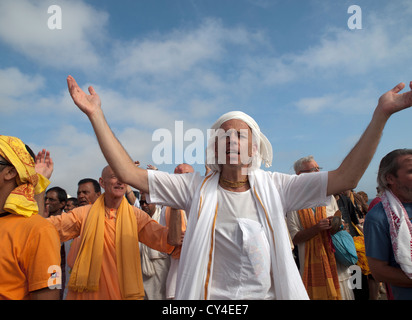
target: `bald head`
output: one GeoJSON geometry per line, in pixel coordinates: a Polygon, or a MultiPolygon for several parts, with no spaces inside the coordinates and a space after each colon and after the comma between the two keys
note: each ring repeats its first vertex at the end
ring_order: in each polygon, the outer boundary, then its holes
{"type": "Polygon", "coordinates": [[[194,170],[192,166],[188,164],[184,163],[179,165],[175,168],[174,173],[177,174],[190,173],[194,172],[194,170]]]}
{"type": "Polygon", "coordinates": [[[112,174],[113,172],[113,171],[109,165],[107,165],[107,166],[103,168],[101,175],[102,178],[103,176],[103,178],[108,176],[112,174]]]}

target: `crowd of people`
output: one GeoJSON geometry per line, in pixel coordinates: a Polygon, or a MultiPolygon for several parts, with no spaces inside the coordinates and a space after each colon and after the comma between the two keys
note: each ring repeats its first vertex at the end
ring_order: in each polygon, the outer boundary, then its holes
{"type": "Polygon", "coordinates": [[[19,139],[0,135],[0,238],[5,247],[0,253],[0,299],[51,299],[106,300],[119,299],[142,300],[176,299],[181,300],[221,299],[332,300],[377,299],[383,289],[388,299],[412,299],[412,259],[410,247],[412,236],[412,149],[396,149],[381,160],[378,175],[379,196],[372,208],[367,207],[366,193],[353,192],[375,153],[385,125],[391,115],[412,105],[412,91],[400,94],[405,84],[400,84],[381,96],[370,123],[357,143],[336,170],[322,171],[312,155],[295,161],[293,175],[260,169],[263,163],[268,168],[272,162],[272,147],[254,119],[241,111],[225,113],[212,126],[213,132],[206,151],[206,173],[195,172],[187,163],[177,166],[174,173],[161,172],[152,167],[145,169],[132,160],[107,124],[98,94],[89,86],[89,94],[84,93],[70,75],[67,80],[70,94],[75,104],[90,120],[107,163],[98,180],[89,178],[79,181],[77,198],[69,198],[61,185],[46,189],[52,181],[53,161],[49,151],[43,150],[36,155],[19,139]],[[350,285],[354,264],[362,273],[361,286],[350,285]],[[353,250],[356,259],[346,263],[353,250]]]}

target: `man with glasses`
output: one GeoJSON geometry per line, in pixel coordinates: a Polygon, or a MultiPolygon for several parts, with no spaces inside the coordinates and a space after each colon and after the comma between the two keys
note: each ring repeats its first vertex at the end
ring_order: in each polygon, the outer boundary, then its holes
{"type": "Polygon", "coordinates": [[[48,153],[40,153],[35,161],[33,152],[19,139],[14,137],[0,136],[0,241],[2,249],[0,253],[0,299],[14,300],[33,299],[59,299],[58,280],[58,267],[60,263],[60,243],[58,235],[54,227],[39,214],[39,206],[35,200],[36,194],[44,198],[44,192],[49,182],[45,177],[50,178],[52,170],[52,162],[48,153]]]}
{"type": "MultiPolygon", "coordinates": [[[[289,212],[287,215],[287,224],[293,242],[298,248],[298,254],[301,274],[309,296],[313,300],[353,300],[353,292],[348,286],[347,281],[349,277],[347,268],[336,262],[330,243],[329,231],[331,228],[331,220],[333,216],[339,208],[334,197],[330,195],[330,204],[326,206],[310,208],[289,212]]],[[[297,160],[294,164],[294,170],[297,175],[306,174],[314,174],[322,170],[312,156],[308,156],[297,160]]]]}

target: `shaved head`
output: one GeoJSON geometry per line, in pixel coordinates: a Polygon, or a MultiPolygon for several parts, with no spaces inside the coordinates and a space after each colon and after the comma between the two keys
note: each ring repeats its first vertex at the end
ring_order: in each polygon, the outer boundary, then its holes
{"type": "Polygon", "coordinates": [[[194,172],[194,170],[192,166],[188,164],[184,163],[179,165],[175,168],[174,173],[177,174],[190,173],[194,172]]]}

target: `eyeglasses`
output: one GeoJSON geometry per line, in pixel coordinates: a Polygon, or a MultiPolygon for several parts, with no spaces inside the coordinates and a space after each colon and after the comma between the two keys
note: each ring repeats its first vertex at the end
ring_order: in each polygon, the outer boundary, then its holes
{"type": "Polygon", "coordinates": [[[322,168],[320,167],[316,167],[306,170],[301,170],[300,173],[304,173],[319,172],[322,168]]]}

